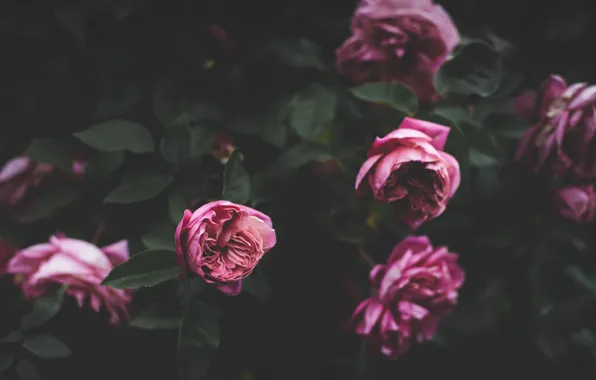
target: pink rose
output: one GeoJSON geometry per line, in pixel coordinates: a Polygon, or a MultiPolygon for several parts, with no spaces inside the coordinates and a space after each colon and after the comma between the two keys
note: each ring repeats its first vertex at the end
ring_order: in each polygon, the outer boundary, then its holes
{"type": "Polygon", "coordinates": [[[212,153],[213,157],[221,163],[226,164],[229,158],[233,153],[236,149],[230,136],[223,134],[218,134],[215,139],[212,146],[212,153]]]}
{"type": "Polygon", "coordinates": [[[399,219],[414,229],[424,222],[440,215],[459,186],[460,180],[459,164],[455,158],[442,151],[451,128],[430,122],[406,117],[398,128],[382,138],[377,138],[368,152],[368,158],[361,167],[357,177],[355,187],[359,195],[371,190],[376,199],[393,204],[399,219]]]}
{"type": "Polygon", "coordinates": [[[91,308],[98,312],[103,304],[110,317],[110,323],[114,324],[128,318],[126,306],[131,299],[130,292],[99,285],[113,268],[129,258],[128,246],[127,241],[123,240],[100,249],[89,242],[60,236],[52,236],[48,243],[38,244],[19,251],[8,263],[7,272],[22,277],[21,287],[25,295],[29,298],[35,298],[60,285],[66,285],[68,294],[74,297],[81,307],[85,298],[89,297],[91,308]]]}
{"type": "Polygon", "coordinates": [[[72,180],[73,175],[76,179],[82,179],[85,170],[86,162],[82,161],[73,161],[72,173],[57,173],[52,165],[37,162],[25,156],[18,156],[6,162],[0,169],[0,205],[9,209],[11,213],[17,220],[21,220],[27,213],[35,201],[36,196],[43,186],[53,181],[72,180]]]}
{"type": "Polygon", "coordinates": [[[514,108],[515,114],[524,119],[525,121],[530,122],[534,121],[536,115],[537,93],[532,90],[527,90],[519,94],[515,100],[514,108]]]}
{"type": "Polygon", "coordinates": [[[0,242],[0,276],[6,274],[7,265],[10,259],[13,257],[17,250],[11,243],[6,240],[2,239],[0,242]]]}
{"type": "Polygon", "coordinates": [[[178,225],[175,236],[178,261],[184,273],[191,271],[202,277],[206,282],[217,284],[219,289],[223,292],[230,295],[238,295],[241,290],[241,280],[251,274],[261,258],[268,251],[276,244],[276,237],[271,220],[268,216],[252,208],[225,201],[215,201],[204,205],[193,212],[186,210],[182,219],[178,225]]]}
{"type": "Polygon", "coordinates": [[[533,127],[529,129],[519,143],[516,159],[521,162],[532,171],[536,173],[546,171],[555,176],[566,174],[582,179],[591,179],[596,178],[596,151],[593,142],[596,131],[596,86],[590,86],[586,83],[578,83],[568,86],[563,78],[552,74],[543,84],[541,97],[538,107],[538,121],[533,127]]]}
{"type": "Polygon", "coordinates": [[[395,246],[386,264],[375,265],[370,274],[372,296],[359,304],[353,314],[356,334],[364,335],[368,344],[381,351],[384,355],[395,358],[405,353],[413,342],[432,338],[441,317],[450,311],[456,303],[458,292],[464,281],[464,272],[456,263],[458,256],[448,252],[446,247],[433,248],[427,236],[416,237],[410,236],[395,246]]]}
{"type": "Polygon", "coordinates": [[[557,190],[555,197],[559,212],[561,216],[577,223],[586,223],[593,220],[596,206],[596,195],[594,191],[594,187],[591,183],[590,185],[576,186],[569,186],[557,190]]]}
{"type": "Polygon", "coordinates": [[[373,82],[400,82],[411,88],[422,102],[431,100],[436,94],[433,82],[434,74],[460,40],[458,32],[452,20],[442,7],[431,0],[362,0],[354,15],[351,26],[352,36],[336,50],[336,59],[339,73],[349,77],[354,83],[373,82]]]}

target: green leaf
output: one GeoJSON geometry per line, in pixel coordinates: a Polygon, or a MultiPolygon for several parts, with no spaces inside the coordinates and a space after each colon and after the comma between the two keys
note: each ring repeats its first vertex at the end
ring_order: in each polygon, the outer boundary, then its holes
{"type": "Polygon", "coordinates": [[[83,131],[72,134],[87,145],[101,151],[109,152],[130,151],[137,154],[151,152],[154,150],[153,138],[150,132],[146,128],[139,124],[122,119],[115,119],[104,122],[94,125],[83,131]]]}
{"type": "Polygon", "coordinates": [[[319,45],[311,41],[301,38],[276,38],[268,43],[265,48],[265,53],[271,53],[276,56],[288,65],[301,68],[314,68],[322,70],[326,69],[328,66],[323,58],[323,51],[319,45]]]}
{"type": "Polygon", "coordinates": [[[49,359],[62,358],[71,355],[71,351],[64,343],[54,336],[49,334],[41,334],[39,335],[31,336],[24,339],[22,346],[29,351],[40,358],[49,359]]]}
{"type": "Polygon", "coordinates": [[[190,202],[183,191],[179,189],[175,189],[170,192],[168,200],[168,208],[169,216],[172,221],[177,224],[182,218],[185,210],[190,209],[190,202]]]}
{"type": "Polygon", "coordinates": [[[481,167],[493,166],[498,164],[500,162],[496,158],[472,148],[469,153],[470,155],[470,164],[474,166],[481,167]]]}
{"type": "Polygon", "coordinates": [[[207,373],[216,355],[217,350],[219,346],[219,325],[217,316],[206,304],[194,296],[189,301],[186,306],[180,327],[177,350],[178,372],[180,380],[199,380],[207,373]]]}
{"type": "Polygon", "coordinates": [[[16,343],[20,341],[22,337],[22,331],[18,330],[16,330],[11,332],[6,336],[2,338],[0,338],[0,343],[16,343]]]}
{"type": "Polygon", "coordinates": [[[162,154],[167,162],[177,167],[182,164],[191,157],[191,134],[190,129],[182,125],[177,125],[167,129],[161,143],[160,149],[162,154]]]}
{"type": "Polygon", "coordinates": [[[181,314],[179,310],[172,310],[168,308],[160,307],[150,307],[139,312],[130,322],[130,326],[142,329],[150,330],[165,329],[178,329],[181,322],[181,314]]]}
{"type": "Polygon", "coordinates": [[[321,133],[327,124],[334,119],[337,105],[337,96],[321,84],[313,84],[298,92],[294,98],[292,104],[292,109],[290,115],[290,125],[296,132],[300,136],[307,139],[313,139],[321,133]]]}
{"type": "Polygon", "coordinates": [[[174,237],[176,228],[176,225],[169,221],[165,221],[155,225],[142,237],[142,242],[148,249],[159,250],[165,250],[174,251],[175,249],[174,237]]]}
{"type": "Polygon", "coordinates": [[[17,365],[17,373],[21,380],[41,380],[41,377],[36,368],[32,362],[26,359],[21,359],[17,365]]]}
{"type": "Polygon", "coordinates": [[[230,156],[228,161],[226,164],[224,174],[224,181],[222,193],[222,198],[231,202],[241,204],[245,204],[250,199],[251,191],[251,179],[249,174],[241,164],[242,156],[239,152],[235,152],[230,156]]]}
{"type": "Polygon", "coordinates": [[[569,266],[565,269],[565,273],[585,289],[591,292],[596,293],[596,277],[587,275],[577,266],[569,266]]]}
{"type": "Polygon", "coordinates": [[[102,285],[109,286],[120,289],[134,289],[144,287],[151,287],[168,280],[175,278],[181,272],[176,262],[176,253],[168,250],[147,250],[134,255],[127,261],[114,268],[107,277],[103,280],[102,285]]]}
{"type": "Polygon", "coordinates": [[[88,164],[85,171],[85,179],[91,181],[100,181],[104,180],[119,169],[125,161],[125,155],[121,152],[99,152],[88,164]]]}
{"type": "Polygon", "coordinates": [[[354,96],[365,101],[389,106],[401,112],[412,115],[416,112],[418,105],[418,99],[411,89],[401,84],[395,83],[366,83],[350,90],[354,96]]]}
{"type": "Polygon", "coordinates": [[[468,43],[462,44],[455,49],[453,56],[440,67],[435,74],[434,79],[434,83],[436,90],[440,93],[450,93],[466,95],[478,95],[486,97],[494,93],[499,87],[503,74],[501,62],[499,54],[488,45],[482,42],[473,41],[468,43]]]}
{"type": "Polygon", "coordinates": [[[268,174],[270,177],[283,176],[286,171],[298,169],[312,161],[319,161],[323,162],[332,159],[333,156],[328,148],[320,144],[309,141],[302,141],[285,151],[276,159],[268,170],[268,174]]]}
{"type": "Polygon", "coordinates": [[[32,141],[26,149],[23,154],[28,157],[39,162],[49,164],[68,172],[72,172],[73,160],[70,144],[69,144],[63,140],[55,138],[37,138],[32,141]]]}
{"type": "Polygon", "coordinates": [[[56,210],[69,204],[76,200],[79,194],[79,190],[75,185],[67,183],[56,184],[45,189],[35,201],[35,205],[30,212],[25,215],[23,219],[24,222],[35,222],[51,216],[56,210]]]}
{"type": "Polygon", "coordinates": [[[7,370],[11,367],[15,360],[14,356],[10,354],[6,353],[0,353],[0,372],[3,372],[7,370]]]}
{"type": "Polygon", "coordinates": [[[52,294],[37,298],[33,304],[33,310],[29,313],[23,316],[21,320],[21,328],[25,330],[41,326],[54,317],[60,310],[64,298],[65,288],[63,287],[52,294]]]}
{"type": "Polygon", "coordinates": [[[267,279],[259,268],[256,268],[248,277],[242,280],[242,286],[243,290],[258,298],[262,300],[266,300],[270,297],[271,293],[271,288],[269,283],[267,279]]]}
{"type": "Polygon", "coordinates": [[[106,203],[113,203],[128,204],[148,200],[156,196],[166,189],[173,181],[172,175],[160,173],[149,173],[147,174],[143,174],[130,178],[124,178],[122,184],[120,185],[110,192],[104,201],[106,203]]]}

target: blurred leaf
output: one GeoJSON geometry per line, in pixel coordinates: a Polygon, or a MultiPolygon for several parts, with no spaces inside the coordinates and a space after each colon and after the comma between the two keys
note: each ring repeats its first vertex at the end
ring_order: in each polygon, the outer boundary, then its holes
{"type": "Polygon", "coordinates": [[[68,172],[72,172],[73,159],[70,145],[63,140],[55,138],[37,138],[32,141],[23,153],[23,155],[39,162],[49,164],[68,172]]]}
{"type": "Polygon", "coordinates": [[[35,355],[41,358],[48,359],[63,358],[71,355],[71,351],[62,341],[50,334],[41,334],[39,335],[31,336],[24,339],[23,344],[22,342],[23,347],[35,355]]]}
{"type": "Polygon", "coordinates": [[[299,91],[295,96],[292,102],[292,108],[290,114],[290,125],[296,132],[300,136],[307,139],[313,139],[321,133],[327,124],[333,120],[335,115],[337,104],[337,96],[321,84],[315,83],[299,91]]]}
{"type": "Polygon", "coordinates": [[[456,105],[437,105],[432,111],[433,114],[440,116],[449,120],[456,124],[462,122],[468,121],[470,118],[469,112],[462,106],[456,105]]]}
{"type": "Polygon", "coordinates": [[[174,310],[164,307],[154,306],[140,311],[130,322],[130,326],[142,329],[150,330],[165,329],[177,329],[180,327],[181,319],[181,314],[179,310],[174,310]]]}
{"type": "Polygon", "coordinates": [[[212,147],[216,137],[212,130],[208,128],[204,125],[198,125],[193,127],[190,131],[191,137],[191,157],[199,157],[206,154],[211,152],[212,147]]]}
{"type": "Polygon", "coordinates": [[[230,156],[228,161],[226,164],[224,172],[224,183],[221,198],[234,203],[243,204],[247,203],[251,195],[251,179],[249,174],[242,165],[242,156],[239,152],[235,152],[230,156]]]}
{"type": "Polygon", "coordinates": [[[16,343],[20,341],[22,337],[22,331],[18,330],[17,330],[10,332],[7,336],[0,338],[0,343],[16,343]]]}
{"type": "Polygon", "coordinates": [[[182,164],[191,157],[191,142],[192,144],[190,129],[182,125],[175,125],[165,131],[165,134],[161,142],[160,149],[162,154],[167,162],[177,167],[182,164]]]}
{"type": "Polygon", "coordinates": [[[596,340],[592,332],[589,329],[585,328],[571,334],[571,339],[573,343],[579,346],[587,348],[594,349],[596,345],[596,340]]]}
{"type": "Polygon", "coordinates": [[[275,55],[288,65],[301,68],[313,68],[322,70],[328,68],[323,58],[323,52],[320,46],[313,42],[302,38],[278,38],[269,42],[265,48],[265,52],[275,55]]]}
{"type": "Polygon", "coordinates": [[[11,367],[15,360],[15,358],[13,355],[6,353],[0,353],[0,372],[3,372],[7,370],[11,367]]]}
{"type": "Polygon", "coordinates": [[[497,91],[503,74],[499,54],[488,45],[482,42],[474,41],[465,44],[461,44],[455,50],[452,57],[443,64],[436,72],[434,78],[434,83],[435,87],[439,93],[450,93],[466,95],[479,95],[485,97],[490,95],[497,91]]]}
{"type": "Polygon", "coordinates": [[[103,80],[100,81],[100,90],[102,91],[101,100],[97,106],[94,113],[94,120],[100,120],[115,117],[117,116],[139,102],[143,99],[143,93],[140,87],[134,84],[117,82],[113,79],[107,81],[103,80]]]}
{"type": "Polygon", "coordinates": [[[29,313],[23,316],[21,320],[21,329],[26,330],[41,326],[54,317],[60,310],[63,300],[65,291],[65,287],[63,287],[51,294],[37,298],[33,303],[33,310],[29,313]]]}
{"type": "Polygon", "coordinates": [[[217,316],[204,302],[193,296],[187,303],[180,327],[179,334],[177,351],[178,367],[178,375],[181,380],[197,380],[202,378],[208,371],[216,355],[220,340],[219,335],[219,325],[217,316]]]}
{"type": "Polygon", "coordinates": [[[130,151],[134,153],[141,153],[152,152],[154,148],[153,138],[151,134],[146,128],[139,124],[122,119],[115,119],[94,125],[83,131],[72,134],[84,143],[98,150],[107,152],[130,151]]]}
{"type": "Polygon", "coordinates": [[[92,181],[94,180],[99,181],[104,180],[121,167],[125,160],[125,155],[121,152],[100,152],[91,160],[90,160],[85,170],[85,179],[92,181]]]}
{"type": "Polygon", "coordinates": [[[163,282],[174,278],[181,272],[176,262],[176,252],[165,250],[146,250],[134,255],[127,261],[114,268],[107,277],[103,280],[102,285],[109,286],[120,289],[124,289],[129,288],[134,289],[144,287],[151,287],[163,282]]]}
{"type": "Polygon", "coordinates": [[[36,368],[32,362],[26,359],[21,359],[17,365],[17,372],[21,380],[41,380],[41,377],[36,368]]]}
{"type": "Polygon", "coordinates": [[[313,161],[321,161],[323,162],[333,158],[331,153],[328,148],[318,143],[307,141],[302,141],[285,151],[273,162],[268,171],[268,175],[272,177],[283,176],[285,172],[297,169],[313,161]]]}
{"type": "Polygon", "coordinates": [[[246,278],[242,280],[242,286],[243,290],[258,298],[262,300],[268,300],[271,294],[271,288],[269,283],[267,279],[259,268],[256,268],[251,275],[246,278]]]}
{"type": "Polygon", "coordinates": [[[133,178],[129,178],[125,177],[120,185],[110,192],[104,201],[106,203],[116,203],[125,204],[138,202],[147,200],[156,196],[166,189],[173,181],[173,177],[169,174],[157,173],[150,173],[137,176],[133,178]]]}
{"type": "Polygon", "coordinates": [[[35,222],[51,216],[56,210],[69,204],[76,200],[79,194],[79,189],[74,184],[65,183],[61,184],[53,184],[44,190],[35,201],[34,206],[30,212],[23,217],[23,222],[35,222]]]}
{"type": "Polygon", "coordinates": [[[151,228],[142,238],[142,243],[149,249],[158,250],[162,250],[175,251],[174,237],[176,228],[176,225],[169,221],[166,221],[153,225],[151,228]]]}
{"type": "Polygon", "coordinates": [[[170,219],[177,224],[182,218],[185,210],[190,209],[190,202],[187,198],[183,191],[179,189],[174,189],[169,193],[168,204],[168,210],[170,219]]]}
{"type": "Polygon", "coordinates": [[[393,83],[366,83],[350,90],[353,95],[365,101],[389,106],[401,112],[411,115],[415,113],[418,106],[418,99],[411,89],[401,84],[393,83]]]}
{"type": "Polygon", "coordinates": [[[569,266],[565,268],[565,273],[568,275],[586,290],[596,293],[596,278],[589,276],[582,271],[582,269],[577,266],[569,266]]]}
{"type": "Polygon", "coordinates": [[[498,159],[495,158],[477,150],[472,148],[470,151],[470,164],[474,166],[481,167],[491,166],[495,165],[499,163],[498,159]]]}

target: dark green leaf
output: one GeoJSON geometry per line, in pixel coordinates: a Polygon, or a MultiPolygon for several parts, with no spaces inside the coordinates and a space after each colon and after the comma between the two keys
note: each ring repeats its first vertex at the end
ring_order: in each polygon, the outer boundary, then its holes
{"type": "Polygon", "coordinates": [[[71,203],[76,200],[79,194],[79,189],[72,184],[65,183],[63,184],[57,184],[50,186],[42,192],[35,202],[35,205],[29,213],[25,215],[23,221],[28,222],[35,222],[46,218],[50,216],[58,209],[71,203]]]}
{"type": "Polygon", "coordinates": [[[242,281],[242,286],[243,290],[260,299],[266,300],[270,297],[271,293],[271,288],[269,283],[267,279],[259,268],[256,268],[253,273],[243,280],[242,281]]]}
{"type": "Polygon", "coordinates": [[[389,106],[401,112],[411,115],[415,113],[418,106],[418,99],[411,89],[401,84],[395,83],[366,83],[350,90],[354,96],[366,101],[378,104],[389,106]]]}
{"type": "Polygon", "coordinates": [[[142,242],[148,249],[161,250],[175,251],[174,237],[176,225],[169,221],[165,221],[155,225],[142,237],[142,242]]]}
{"type": "Polygon", "coordinates": [[[273,163],[269,169],[267,174],[271,177],[281,175],[285,172],[297,169],[313,161],[319,161],[323,162],[333,158],[331,153],[328,148],[318,143],[307,141],[302,141],[282,153],[273,163]]]}
{"type": "Polygon", "coordinates": [[[70,146],[66,141],[55,138],[37,138],[30,143],[23,154],[28,157],[39,162],[49,164],[68,172],[72,171],[73,159],[70,146]]]}
{"type": "Polygon", "coordinates": [[[594,276],[590,276],[586,274],[577,266],[568,266],[564,271],[574,280],[585,289],[591,292],[596,293],[596,279],[594,276]]]}
{"type": "Polygon", "coordinates": [[[168,280],[175,278],[181,272],[176,262],[176,253],[168,250],[147,250],[134,255],[127,261],[114,268],[101,284],[120,289],[132,288],[151,287],[168,280]]]}
{"type": "Polygon", "coordinates": [[[169,308],[159,307],[151,307],[137,313],[135,317],[130,322],[130,326],[136,327],[136,328],[149,330],[164,329],[177,329],[180,327],[181,319],[181,314],[179,310],[173,310],[169,308]]]}
{"type": "Polygon", "coordinates": [[[41,380],[41,377],[36,368],[32,362],[26,359],[21,359],[17,365],[17,372],[21,380],[41,380]]]}
{"type": "Polygon", "coordinates": [[[216,135],[211,129],[204,125],[197,125],[190,129],[191,153],[191,157],[198,157],[202,156],[211,152],[216,135]]]}
{"type": "Polygon", "coordinates": [[[236,152],[231,155],[225,167],[224,176],[224,182],[222,194],[222,198],[231,202],[241,204],[245,204],[250,199],[251,191],[251,179],[249,174],[241,164],[242,156],[239,152],[236,152]]]}
{"type": "Polygon", "coordinates": [[[18,330],[14,331],[13,331],[6,336],[2,338],[0,338],[0,343],[14,343],[19,342],[22,337],[22,331],[18,330]]]}
{"type": "Polygon", "coordinates": [[[484,153],[472,148],[470,151],[470,164],[479,167],[483,167],[497,165],[499,162],[497,158],[490,156],[484,153]]]}
{"type": "Polygon", "coordinates": [[[115,119],[94,125],[83,131],[74,133],[74,135],[84,143],[98,150],[108,152],[130,151],[134,153],[141,153],[152,152],[154,148],[153,138],[150,132],[146,128],[139,124],[123,119],[115,119]]]}
{"type": "Polygon", "coordinates": [[[479,95],[485,97],[491,95],[499,88],[501,78],[503,74],[499,54],[488,45],[482,42],[477,42],[473,41],[468,43],[460,45],[454,52],[453,57],[444,63],[437,71],[434,78],[434,83],[435,87],[439,93],[450,93],[466,95],[479,95]]]}
{"type": "Polygon", "coordinates": [[[302,38],[292,39],[280,38],[270,41],[267,45],[265,51],[273,54],[281,59],[282,61],[291,66],[302,68],[308,68],[325,69],[327,66],[323,58],[323,52],[320,46],[313,42],[302,38]]]}
{"type": "Polygon", "coordinates": [[[177,350],[178,364],[178,375],[181,380],[199,380],[207,373],[216,354],[219,344],[219,325],[217,316],[206,304],[194,296],[189,301],[186,307],[180,327],[177,350]]]}
{"type": "Polygon", "coordinates": [[[132,84],[115,83],[114,79],[104,81],[100,84],[102,93],[102,99],[95,110],[94,115],[95,120],[100,120],[114,117],[136,104],[143,98],[143,92],[139,86],[132,84]]]}
{"type": "Polygon", "coordinates": [[[71,355],[71,351],[62,341],[50,334],[41,334],[39,335],[31,336],[24,339],[23,344],[22,342],[23,347],[35,355],[41,358],[48,359],[62,358],[71,355]]]}
{"type": "Polygon", "coordinates": [[[183,216],[185,210],[190,209],[190,201],[181,189],[175,189],[170,192],[168,200],[168,210],[170,219],[175,223],[179,223],[183,216]]]}
{"type": "Polygon", "coordinates": [[[109,203],[118,203],[125,204],[138,202],[147,200],[156,196],[166,189],[173,181],[173,177],[169,174],[155,173],[150,173],[137,176],[133,178],[124,178],[123,183],[109,193],[104,202],[109,203]]]}
{"type": "Polygon", "coordinates": [[[296,132],[299,136],[309,139],[313,139],[321,133],[328,123],[334,119],[337,103],[337,96],[323,85],[317,84],[313,84],[302,90],[297,93],[292,102],[293,106],[290,115],[290,125],[296,132]]]}
{"type": "Polygon", "coordinates": [[[191,157],[191,134],[188,127],[181,125],[177,125],[167,129],[161,142],[160,149],[162,154],[167,162],[177,167],[182,164],[191,157]]]}
{"type": "Polygon", "coordinates": [[[65,288],[61,288],[52,294],[37,298],[33,304],[33,310],[29,313],[23,316],[21,320],[21,327],[25,330],[41,326],[54,317],[60,310],[64,296],[65,288]]]}
{"type": "Polygon", "coordinates": [[[101,181],[105,179],[120,168],[125,160],[125,155],[121,152],[99,152],[88,164],[85,171],[85,179],[92,181],[101,181]]]}
{"type": "Polygon", "coordinates": [[[15,360],[14,356],[10,354],[6,353],[0,353],[0,372],[3,372],[7,370],[11,367],[15,360]]]}

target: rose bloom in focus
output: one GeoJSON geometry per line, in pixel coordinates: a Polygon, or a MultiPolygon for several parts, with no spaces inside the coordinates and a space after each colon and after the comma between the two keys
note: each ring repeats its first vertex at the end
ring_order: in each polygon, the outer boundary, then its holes
{"type": "Polygon", "coordinates": [[[556,203],[560,215],[565,218],[577,223],[586,223],[593,220],[596,207],[596,195],[594,191],[594,186],[590,184],[591,185],[575,186],[570,186],[558,189],[555,195],[556,203]]]}
{"type": "Polygon", "coordinates": [[[215,201],[204,205],[193,212],[186,210],[182,219],[178,225],[175,236],[178,261],[185,275],[188,271],[198,274],[208,283],[216,284],[219,290],[229,295],[238,295],[241,291],[241,280],[250,275],[265,253],[271,249],[276,243],[275,231],[272,227],[271,219],[266,215],[249,207],[232,203],[227,201],[215,201]]]}
{"type": "Polygon", "coordinates": [[[110,323],[115,324],[129,317],[126,307],[131,299],[130,292],[100,285],[113,268],[129,258],[128,246],[127,241],[123,240],[102,248],[85,241],[56,235],[51,237],[48,243],[37,244],[17,252],[9,262],[7,268],[7,272],[15,275],[26,297],[34,299],[62,285],[67,287],[66,293],[75,298],[81,308],[88,297],[92,309],[99,313],[102,305],[108,313],[110,323]]]}
{"type": "Polygon", "coordinates": [[[72,173],[58,173],[52,165],[37,162],[25,156],[18,156],[6,162],[0,169],[0,205],[5,207],[12,211],[12,215],[18,220],[21,220],[28,212],[35,202],[36,194],[31,194],[36,190],[47,184],[48,180],[66,180],[68,176],[81,179],[84,173],[86,163],[82,161],[73,161],[72,173]],[[62,174],[64,178],[57,178],[62,174]]]}
{"type": "Polygon", "coordinates": [[[456,262],[458,255],[448,252],[446,247],[433,248],[427,236],[414,237],[410,236],[395,246],[386,264],[377,264],[370,272],[372,296],[358,305],[353,315],[356,333],[365,336],[366,343],[383,354],[393,358],[403,355],[413,342],[431,339],[435,332],[440,318],[451,310],[456,303],[459,289],[464,281],[464,272],[456,262]]]}
{"type": "Polygon", "coordinates": [[[430,101],[437,95],[433,83],[434,74],[459,42],[459,34],[451,18],[442,7],[429,0],[362,0],[353,17],[351,25],[352,36],[336,50],[336,59],[339,73],[349,77],[354,83],[375,82],[400,82],[410,87],[421,101],[430,101]]]}
{"type": "Polygon", "coordinates": [[[394,131],[382,138],[377,138],[368,152],[368,158],[359,170],[355,185],[357,193],[361,195],[370,191],[376,199],[390,203],[394,206],[398,219],[414,229],[424,222],[440,215],[459,186],[460,180],[459,164],[455,158],[442,151],[451,128],[426,121],[406,117],[401,125],[394,131]]]}
{"type": "Polygon", "coordinates": [[[568,86],[562,77],[553,75],[544,82],[542,89],[541,98],[537,106],[538,122],[526,132],[520,142],[516,156],[517,160],[522,162],[527,168],[536,173],[545,171],[555,176],[567,174],[574,178],[585,179],[591,179],[596,178],[596,147],[594,141],[594,136],[596,132],[596,86],[590,86],[586,83],[578,83],[568,86]]]}

